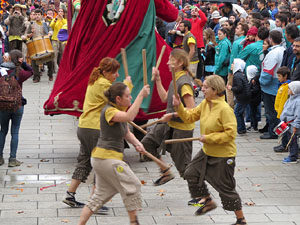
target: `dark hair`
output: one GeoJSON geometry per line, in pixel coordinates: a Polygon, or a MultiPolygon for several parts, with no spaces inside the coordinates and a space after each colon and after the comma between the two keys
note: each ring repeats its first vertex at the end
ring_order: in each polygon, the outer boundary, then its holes
{"type": "Polygon", "coordinates": [[[257,35],[259,39],[263,40],[267,38],[268,38],[269,34],[269,29],[263,26],[259,28],[258,31],[257,35]]]}
{"type": "Polygon", "coordinates": [[[281,13],[276,15],[276,19],[277,19],[281,22],[285,23],[286,26],[288,22],[288,17],[285,15],[281,13]]]}
{"type": "Polygon", "coordinates": [[[180,22],[184,24],[184,27],[187,27],[190,32],[191,28],[191,24],[190,21],[184,20],[180,22]]]}
{"type": "Polygon", "coordinates": [[[91,73],[88,83],[89,85],[93,85],[96,80],[102,75],[103,75],[104,70],[106,72],[110,72],[114,73],[115,72],[120,68],[120,64],[116,59],[108,57],[104,57],[100,62],[99,67],[95,67],[91,73]]]}
{"type": "Polygon", "coordinates": [[[35,9],[34,11],[37,15],[38,13],[42,15],[43,15],[43,14],[42,10],[38,9],[35,9]]]}
{"type": "Polygon", "coordinates": [[[290,24],[286,26],[286,35],[289,35],[290,37],[290,38],[294,39],[298,37],[299,37],[299,31],[298,27],[294,24],[290,24]]]}
{"type": "Polygon", "coordinates": [[[300,37],[298,37],[294,39],[294,42],[300,42],[300,37]]]}
{"type": "Polygon", "coordinates": [[[248,5],[249,5],[249,0],[244,0],[243,3],[243,4],[248,5]]]}
{"type": "Polygon", "coordinates": [[[281,74],[283,76],[287,76],[287,79],[291,78],[290,77],[290,71],[288,67],[284,66],[280,67],[277,71],[277,74],[281,74]]]}
{"type": "Polygon", "coordinates": [[[261,21],[258,19],[253,19],[250,21],[253,25],[254,26],[258,29],[261,25],[261,21]]]}
{"type": "Polygon", "coordinates": [[[107,98],[109,102],[116,103],[116,97],[118,96],[122,97],[127,87],[128,86],[121,82],[115,82],[115,83],[111,85],[109,89],[104,92],[105,97],[107,98]]]}
{"type": "Polygon", "coordinates": [[[23,57],[23,55],[21,51],[17,49],[13,49],[15,50],[11,50],[9,53],[10,59],[11,57],[11,62],[13,62],[15,64],[16,68],[16,77],[19,77],[19,73],[21,69],[21,62],[20,64],[19,59],[23,57]]]}
{"type": "Polygon", "coordinates": [[[261,4],[265,5],[266,4],[265,0],[260,0],[256,1],[259,2],[261,4]]]}
{"type": "Polygon", "coordinates": [[[229,32],[230,31],[226,28],[220,28],[219,31],[220,31],[226,35],[226,38],[228,36],[229,32]]]}
{"type": "Polygon", "coordinates": [[[272,41],[276,44],[280,44],[282,41],[282,33],[280,31],[276,30],[272,30],[269,34],[270,39],[272,39],[272,41]]]}
{"type": "Polygon", "coordinates": [[[237,26],[240,25],[244,33],[244,35],[245,37],[249,29],[249,26],[245,23],[239,22],[237,26]]]}
{"type": "Polygon", "coordinates": [[[258,19],[259,20],[263,19],[262,15],[258,12],[251,12],[250,15],[251,15],[253,19],[258,19]]]}
{"type": "Polygon", "coordinates": [[[299,20],[300,18],[300,13],[297,13],[295,17],[296,20],[299,20]]]}

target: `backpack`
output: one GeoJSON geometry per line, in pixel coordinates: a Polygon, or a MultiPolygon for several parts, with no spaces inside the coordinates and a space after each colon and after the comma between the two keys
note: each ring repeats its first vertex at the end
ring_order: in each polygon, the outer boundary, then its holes
{"type": "Polygon", "coordinates": [[[22,106],[22,90],[15,76],[15,69],[14,71],[9,74],[11,75],[7,75],[1,76],[0,74],[0,110],[7,111],[15,111],[22,106]]]}

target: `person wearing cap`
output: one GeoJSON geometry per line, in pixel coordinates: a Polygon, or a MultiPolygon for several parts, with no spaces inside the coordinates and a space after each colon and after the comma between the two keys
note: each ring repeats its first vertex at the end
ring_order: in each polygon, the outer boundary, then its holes
{"type": "Polygon", "coordinates": [[[220,27],[219,21],[222,16],[219,15],[221,14],[217,11],[215,11],[211,14],[211,18],[210,18],[213,22],[215,25],[213,29],[214,32],[217,37],[218,34],[218,30],[219,30],[221,26],[220,27]]]}
{"type": "Polygon", "coordinates": [[[9,26],[9,50],[17,49],[21,51],[22,51],[22,40],[21,36],[25,33],[26,27],[24,21],[24,17],[22,14],[22,8],[26,8],[26,6],[25,5],[15,4],[13,7],[13,13],[6,19],[5,19],[4,23],[9,26]]]}

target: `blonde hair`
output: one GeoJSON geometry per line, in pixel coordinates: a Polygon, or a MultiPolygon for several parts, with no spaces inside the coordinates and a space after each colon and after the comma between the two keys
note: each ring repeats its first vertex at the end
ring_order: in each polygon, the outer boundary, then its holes
{"type": "Polygon", "coordinates": [[[214,31],[210,28],[206,28],[208,29],[205,29],[203,33],[204,33],[204,36],[205,34],[207,38],[206,42],[208,43],[206,43],[207,45],[210,40],[212,42],[214,46],[218,45],[216,41],[215,35],[214,31]]]}
{"type": "Polygon", "coordinates": [[[177,60],[182,62],[182,67],[184,71],[188,72],[188,74],[194,78],[195,76],[195,74],[194,74],[190,71],[188,67],[189,67],[190,62],[189,60],[188,53],[182,49],[175,49],[171,52],[170,56],[174,57],[177,60]]]}
{"type": "Polygon", "coordinates": [[[217,95],[219,96],[223,96],[225,91],[225,83],[222,77],[221,77],[217,75],[209,75],[211,76],[206,76],[206,78],[205,80],[207,85],[212,88],[212,89],[217,91],[217,95]]]}

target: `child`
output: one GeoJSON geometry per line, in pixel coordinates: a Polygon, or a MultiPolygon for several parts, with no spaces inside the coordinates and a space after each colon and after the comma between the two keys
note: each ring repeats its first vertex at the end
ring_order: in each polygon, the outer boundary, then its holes
{"type": "MultiPolygon", "coordinates": [[[[289,78],[290,76],[290,71],[287,67],[283,66],[284,67],[280,67],[277,72],[279,83],[279,89],[278,89],[276,97],[274,106],[275,110],[277,113],[277,118],[280,118],[282,112],[285,104],[288,98],[288,85],[290,82],[289,78]]],[[[281,145],[277,146],[276,146],[272,149],[276,152],[285,152],[286,146],[288,142],[287,132],[283,136],[281,145]]]]}
{"type": "Polygon", "coordinates": [[[290,128],[288,132],[288,140],[290,140],[292,136],[292,132],[294,135],[289,146],[290,152],[290,153],[288,157],[284,158],[283,163],[297,163],[298,153],[298,145],[297,141],[299,133],[300,123],[300,81],[294,81],[288,84],[288,93],[290,97],[285,104],[282,112],[280,118],[281,120],[292,121],[289,125],[290,128]]]}
{"type": "Polygon", "coordinates": [[[251,125],[248,129],[247,127],[247,131],[251,131],[253,129],[254,131],[258,131],[258,121],[257,114],[258,110],[261,100],[261,90],[259,82],[259,78],[257,66],[251,65],[247,67],[247,78],[249,82],[249,86],[251,95],[249,106],[250,106],[250,109],[251,125]]]}
{"type": "Polygon", "coordinates": [[[248,104],[250,100],[250,90],[248,82],[245,75],[243,71],[244,71],[246,63],[242,60],[237,58],[233,61],[232,67],[233,75],[233,85],[227,85],[227,89],[232,91],[237,100],[234,111],[237,121],[237,126],[238,134],[245,134],[246,130],[244,118],[244,114],[246,107],[248,104]]]}

